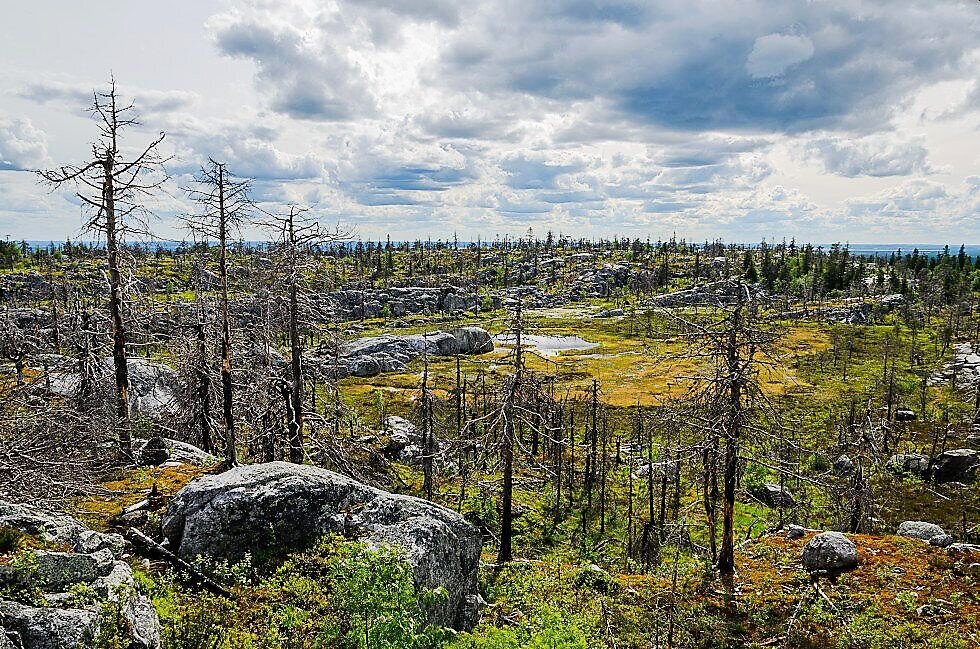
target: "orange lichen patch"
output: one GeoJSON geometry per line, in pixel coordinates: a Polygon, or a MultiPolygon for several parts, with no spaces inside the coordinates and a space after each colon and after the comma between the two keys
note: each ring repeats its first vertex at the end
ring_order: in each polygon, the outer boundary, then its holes
{"type": "Polygon", "coordinates": [[[187,464],[183,464],[173,467],[150,467],[128,470],[119,479],[107,482],[100,486],[109,492],[104,495],[92,495],[76,501],[79,517],[88,524],[98,529],[104,529],[111,519],[119,515],[124,508],[146,498],[155,483],[160,494],[166,498],[173,495],[192,480],[206,473],[207,469],[187,464]]]}
{"type": "MultiPolygon", "coordinates": [[[[917,606],[938,603],[949,613],[934,615],[935,620],[955,624],[980,617],[980,598],[975,581],[964,572],[964,565],[980,557],[959,557],[919,540],[893,536],[849,535],[858,547],[858,567],[841,575],[835,585],[822,580],[823,588],[829,598],[845,610],[860,610],[873,604],[880,613],[899,619],[917,620],[921,615],[916,612],[917,606]]],[[[813,534],[799,540],[789,540],[781,536],[766,537],[749,547],[740,558],[739,576],[744,595],[754,594],[768,599],[784,597],[795,604],[807,579],[800,565],[803,547],[813,534]]]]}
{"type": "MultiPolygon", "coordinates": [[[[805,622],[805,613],[795,622],[794,647],[826,647],[826,641],[848,635],[847,626],[869,612],[874,619],[885,620],[889,628],[905,624],[938,632],[948,631],[962,638],[974,637],[980,617],[980,591],[977,580],[969,575],[968,565],[980,561],[980,555],[954,555],[916,539],[892,536],[848,535],[858,547],[859,563],[858,568],[840,575],[835,584],[826,578],[819,579],[820,588],[836,609],[833,624],[805,622]]],[[[671,595],[671,568],[669,555],[664,558],[665,565],[653,574],[620,574],[615,578],[624,589],[622,597],[629,596],[648,607],[676,604],[682,611],[702,608],[738,622],[748,640],[764,642],[772,635],[773,629],[785,629],[803,599],[811,606],[823,606],[822,597],[813,590],[801,564],[803,546],[815,534],[811,533],[801,540],[789,540],[781,535],[763,537],[738,551],[736,557],[737,575],[730,587],[713,579],[703,580],[703,573],[682,570],[675,595],[671,595]]]]}

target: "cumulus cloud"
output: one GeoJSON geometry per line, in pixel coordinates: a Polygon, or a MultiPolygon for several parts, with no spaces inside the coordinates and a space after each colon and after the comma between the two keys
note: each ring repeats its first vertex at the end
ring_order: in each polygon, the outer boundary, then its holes
{"type": "Polygon", "coordinates": [[[301,153],[290,153],[277,146],[278,131],[267,123],[257,122],[253,123],[224,120],[201,120],[188,115],[176,115],[171,120],[163,122],[170,142],[176,146],[176,156],[171,166],[177,173],[192,173],[206,163],[209,157],[227,164],[237,175],[265,181],[275,180],[288,181],[320,177],[324,170],[324,162],[308,149],[301,153]]]}
{"type": "Polygon", "coordinates": [[[350,54],[342,38],[353,26],[345,23],[343,15],[324,12],[308,13],[299,8],[291,8],[283,15],[270,10],[266,3],[256,3],[254,8],[237,9],[213,17],[208,25],[216,45],[223,54],[253,60],[257,67],[257,85],[270,94],[272,109],[297,118],[319,120],[345,120],[372,115],[376,111],[375,101],[364,73],[350,54]]]}
{"type": "Polygon", "coordinates": [[[24,170],[40,168],[46,163],[48,157],[45,133],[34,126],[29,118],[5,118],[0,115],[0,170],[24,170]]]}
{"type": "Polygon", "coordinates": [[[896,140],[891,134],[879,134],[856,139],[839,136],[817,138],[809,142],[806,147],[806,155],[820,162],[827,171],[846,177],[871,176],[876,177],[905,176],[918,172],[929,172],[928,152],[921,138],[904,141],[896,140]]]}
{"type": "MultiPolygon", "coordinates": [[[[937,126],[972,128],[980,15],[961,3],[824,0],[759,0],[722,12],[714,0],[550,0],[546,2],[499,0],[465,4],[450,0],[245,0],[223,5],[205,24],[204,38],[212,46],[208,74],[227,65],[233,93],[125,88],[154,130],[167,130],[175,175],[191,174],[209,155],[228,163],[239,175],[254,177],[261,200],[314,202],[325,214],[367,227],[366,234],[412,236],[458,229],[472,233],[547,227],[577,235],[588,231],[699,232],[707,236],[756,237],[767,228],[820,234],[837,223],[861,225],[887,220],[935,224],[938,217],[975,232],[976,194],[961,178],[977,173],[975,156],[948,154],[949,138],[929,130],[937,126]],[[944,82],[961,90],[935,92],[924,106],[917,95],[944,82]]],[[[35,79],[11,93],[17,111],[26,100],[38,111],[30,116],[61,146],[61,136],[43,118],[89,104],[92,84],[35,79]]],[[[46,153],[43,139],[9,120],[0,130],[0,169],[36,166],[46,153]]]]}

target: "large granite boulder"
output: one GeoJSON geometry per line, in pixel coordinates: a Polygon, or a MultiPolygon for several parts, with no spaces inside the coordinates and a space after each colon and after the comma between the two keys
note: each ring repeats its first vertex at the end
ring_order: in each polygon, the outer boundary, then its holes
{"type": "Polygon", "coordinates": [[[479,530],[453,511],[418,498],[388,493],[319,467],[281,462],[247,465],[220,474],[199,478],[182,489],[172,500],[162,521],[164,534],[171,548],[187,560],[200,557],[238,561],[248,552],[286,551],[304,548],[325,534],[338,534],[376,546],[386,544],[402,549],[412,566],[416,587],[423,589],[443,589],[447,595],[429,607],[430,623],[461,629],[471,628],[478,620],[477,573],[482,544],[479,530]]]}
{"type": "Polygon", "coordinates": [[[802,557],[803,566],[809,573],[827,573],[832,575],[857,567],[857,549],[855,544],[842,533],[831,531],[819,533],[808,541],[803,550],[802,557]]]}
{"type": "Polygon", "coordinates": [[[118,535],[95,532],[70,516],[45,511],[32,505],[0,502],[0,525],[34,536],[39,543],[71,548],[71,551],[42,549],[34,549],[25,570],[0,570],[0,581],[41,591],[47,606],[37,606],[35,602],[0,597],[0,636],[9,636],[18,649],[56,649],[91,646],[100,633],[109,631],[102,625],[118,621],[118,626],[111,635],[119,634],[129,649],[158,649],[160,645],[160,624],[152,603],[139,589],[129,565],[121,559],[124,542],[118,535]],[[76,586],[85,586],[93,596],[79,599],[72,592],[76,586]],[[102,612],[115,609],[118,615],[104,617],[102,612]]]}

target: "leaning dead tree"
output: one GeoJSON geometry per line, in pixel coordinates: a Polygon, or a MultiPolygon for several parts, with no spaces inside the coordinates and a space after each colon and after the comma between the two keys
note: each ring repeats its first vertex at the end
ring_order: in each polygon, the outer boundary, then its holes
{"type": "Polygon", "coordinates": [[[249,180],[240,178],[229,172],[226,165],[209,158],[208,164],[203,167],[195,179],[195,186],[188,190],[188,196],[199,205],[199,211],[184,218],[193,235],[207,242],[217,242],[218,254],[217,265],[219,284],[221,377],[222,415],[224,438],[225,466],[229,468],[238,465],[237,444],[233,405],[231,324],[229,310],[228,251],[230,238],[253,216],[254,204],[249,195],[251,184],[249,180]]]}
{"type": "Polygon", "coordinates": [[[38,172],[42,179],[53,187],[74,186],[78,197],[89,213],[84,229],[105,238],[109,289],[108,306],[112,324],[112,353],[115,383],[115,424],[120,452],[126,458],[132,458],[131,426],[129,393],[130,385],[127,357],[127,328],[124,310],[123,282],[120,270],[120,244],[130,232],[147,233],[144,202],[167,181],[159,148],[165,136],[162,132],[141,149],[130,150],[123,147],[122,138],[127,131],[139,125],[132,103],[121,101],[114,78],[110,78],[109,89],[95,92],[91,111],[97,125],[98,136],[91,146],[91,156],[87,161],[38,172]]]}

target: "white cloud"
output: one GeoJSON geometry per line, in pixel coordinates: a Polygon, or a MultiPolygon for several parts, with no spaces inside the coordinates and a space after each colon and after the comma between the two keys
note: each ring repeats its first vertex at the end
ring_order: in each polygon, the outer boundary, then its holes
{"type": "Polygon", "coordinates": [[[869,176],[879,177],[896,176],[906,176],[917,172],[928,173],[930,169],[927,150],[921,137],[905,140],[897,140],[893,134],[877,134],[859,138],[840,136],[827,136],[818,138],[807,143],[805,155],[818,160],[828,172],[848,177],[869,176]]]}
{"type": "Polygon", "coordinates": [[[29,118],[5,118],[0,115],[0,170],[25,170],[39,168],[47,162],[48,157],[45,133],[36,127],[29,118]]]}

